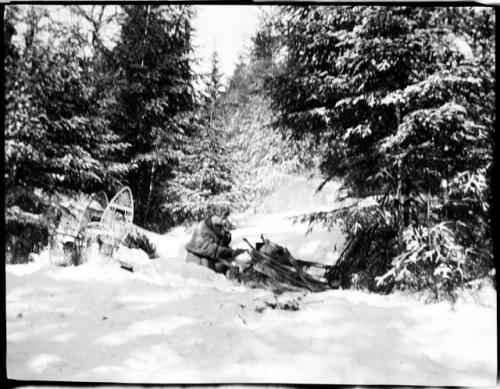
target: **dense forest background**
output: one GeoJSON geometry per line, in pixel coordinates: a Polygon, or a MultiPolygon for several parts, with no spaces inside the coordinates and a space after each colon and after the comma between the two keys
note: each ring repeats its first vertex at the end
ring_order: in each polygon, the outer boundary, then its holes
{"type": "Polygon", "coordinates": [[[196,75],[192,67],[197,59],[192,44],[194,5],[149,5],[113,6],[67,6],[80,22],[69,26],[53,18],[47,7],[9,5],[4,7],[6,256],[9,263],[26,262],[29,253],[45,247],[65,210],[64,199],[101,190],[111,193],[128,184],[134,193],[136,225],[161,233],[176,225],[198,221],[210,205],[229,204],[235,212],[258,209],[259,199],[274,188],[277,174],[320,171],[325,180],[341,180],[344,197],[373,200],[334,210],[303,215],[299,221],[341,226],[348,243],[331,275],[345,287],[358,287],[385,293],[397,288],[418,290],[430,287],[438,297],[449,294],[459,285],[494,274],[491,186],[495,137],[495,13],[491,7],[286,6],[264,7],[259,28],[254,35],[250,52],[241,58],[228,82],[223,85],[217,52],[213,52],[211,72],[196,75]],[[109,25],[119,26],[111,44],[104,32],[109,25]]]}

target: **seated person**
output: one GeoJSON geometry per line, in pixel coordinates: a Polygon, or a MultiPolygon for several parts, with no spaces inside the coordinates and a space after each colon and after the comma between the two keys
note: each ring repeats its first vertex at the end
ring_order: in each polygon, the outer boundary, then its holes
{"type": "Polygon", "coordinates": [[[207,217],[196,226],[190,240],[185,247],[187,252],[186,257],[186,262],[191,262],[208,267],[216,272],[225,273],[230,268],[220,260],[222,259],[231,262],[235,257],[246,250],[238,249],[233,250],[229,246],[231,239],[231,234],[225,226],[229,212],[225,211],[222,215],[213,214],[207,217]]]}

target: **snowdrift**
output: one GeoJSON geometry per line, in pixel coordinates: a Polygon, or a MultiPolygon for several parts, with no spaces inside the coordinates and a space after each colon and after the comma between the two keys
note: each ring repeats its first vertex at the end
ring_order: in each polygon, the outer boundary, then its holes
{"type": "MultiPolygon", "coordinates": [[[[449,303],[425,304],[415,296],[400,293],[384,296],[346,290],[334,290],[318,293],[289,293],[276,297],[263,289],[253,289],[231,282],[221,275],[199,266],[185,263],[183,246],[189,235],[189,230],[178,228],[165,235],[148,233],[161,257],[152,261],[141,250],[121,249],[115,261],[95,256],[79,267],[58,267],[52,264],[47,252],[39,254],[31,264],[6,266],[7,370],[9,378],[27,380],[140,383],[287,383],[424,385],[429,386],[487,386],[496,384],[497,349],[496,318],[496,291],[488,284],[478,284],[477,289],[466,291],[452,307],[449,303]],[[134,273],[119,268],[118,259],[133,263],[134,273]]],[[[286,247],[298,258],[327,263],[335,260],[335,241],[339,246],[343,243],[339,232],[318,230],[305,237],[307,226],[293,225],[287,217],[290,211],[234,218],[238,227],[232,234],[236,246],[245,247],[242,237],[256,242],[261,234],[286,247]]]]}
{"type": "Polygon", "coordinates": [[[384,296],[341,290],[318,293],[291,293],[276,298],[264,290],[248,289],[202,267],[162,258],[146,263],[137,258],[134,273],[126,272],[114,263],[92,261],[79,267],[60,268],[39,260],[32,264],[7,266],[7,370],[9,378],[29,380],[56,380],[87,382],[178,383],[307,383],[486,386],[495,384],[496,377],[496,292],[486,286],[464,297],[452,308],[448,303],[425,305],[413,297],[399,294],[384,296]],[[271,308],[294,301],[300,309],[296,311],[271,308]]]}

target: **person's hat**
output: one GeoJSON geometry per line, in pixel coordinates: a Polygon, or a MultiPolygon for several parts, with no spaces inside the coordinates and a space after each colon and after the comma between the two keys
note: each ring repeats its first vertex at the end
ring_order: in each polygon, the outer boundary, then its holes
{"type": "Polygon", "coordinates": [[[207,211],[208,216],[212,216],[213,215],[221,217],[223,219],[228,217],[230,213],[230,208],[228,205],[222,204],[212,204],[208,206],[207,211]]]}
{"type": "Polygon", "coordinates": [[[223,223],[223,218],[217,215],[213,215],[211,218],[212,224],[218,226],[222,225],[223,223]]]}

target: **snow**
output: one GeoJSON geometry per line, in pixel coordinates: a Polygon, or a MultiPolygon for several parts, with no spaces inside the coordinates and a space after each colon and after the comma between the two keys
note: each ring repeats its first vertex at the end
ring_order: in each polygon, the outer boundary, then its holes
{"type": "MultiPolygon", "coordinates": [[[[486,283],[477,283],[476,288],[463,293],[453,306],[446,302],[426,304],[423,296],[401,293],[385,296],[352,290],[332,290],[320,293],[298,292],[274,296],[270,291],[248,288],[200,266],[185,263],[183,246],[189,236],[189,230],[178,228],[165,235],[148,234],[160,253],[160,258],[151,261],[141,251],[121,248],[118,259],[134,264],[134,273],[121,269],[117,261],[96,257],[78,267],[58,267],[51,263],[48,252],[40,253],[31,264],[6,266],[7,372],[11,379],[92,382],[157,383],[306,383],[419,385],[432,386],[495,386],[497,372],[496,291],[486,283]],[[296,311],[273,309],[271,304],[295,301],[301,309],[296,311]]],[[[342,244],[340,233],[321,230],[305,235],[306,226],[294,225],[287,218],[291,213],[280,212],[233,218],[238,228],[232,233],[235,246],[246,247],[241,237],[247,237],[252,243],[260,239],[260,233],[276,242],[287,246],[297,258],[329,262],[334,260],[333,241],[342,244]]]]}

